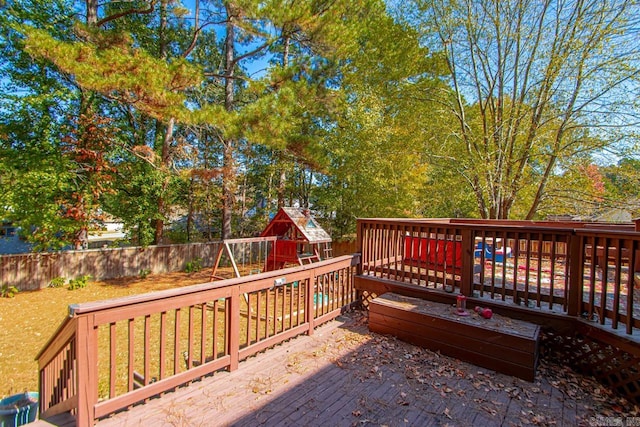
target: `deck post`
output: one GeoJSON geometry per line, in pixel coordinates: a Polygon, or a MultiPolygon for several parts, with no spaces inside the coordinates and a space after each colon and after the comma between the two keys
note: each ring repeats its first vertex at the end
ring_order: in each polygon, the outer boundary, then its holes
{"type": "Polygon", "coordinates": [[[313,334],[315,326],[315,307],[314,303],[315,281],[316,280],[315,269],[310,271],[310,274],[308,278],[305,293],[306,298],[305,305],[306,305],[305,312],[308,322],[308,326],[307,335],[311,336],[313,334]]]}
{"type": "Polygon", "coordinates": [[[584,237],[576,235],[575,231],[569,236],[568,250],[569,264],[568,268],[569,278],[569,287],[567,297],[567,314],[570,316],[578,316],[580,312],[582,293],[582,282],[583,268],[582,249],[584,237]]]}
{"type": "MultiPolygon", "coordinates": [[[[363,261],[362,253],[364,233],[363,230],[364,227],[362,219],[357,219],[356,242],[356,253],[360,254],[360,260],[356,267],[356,276],[362,275],[363,270],[362,265],[362,259],[363,261]]],[[[360,290],[356,290],[356,298],[362,305],[363,297],[363,292],[360,290]]]]}
{"type": "Polygon", "coordinates": [[[230,304],[230,309],[228,310],[227,321],[229,325],[228,350],[230,358],[229,370],[232,371],[237,370],[239,365],[239,346],[240,324],[240,300],[239,287],[234,285],[231,289],[230,304]]]}
{"type": "MultiPolygon", "coordinates": [[[[634,265],[634,281],[635,285],[639,290],[640,288],[640,276],[639,278],[640,270],[640,251],[637,251],[635,260],[634,265]]],[[[635,230],[636,232],[640,232],[640,217],[638,218],[633,219],[633,221],[635,225],[635,230]]]]}
{"type": "Polygon", "coordinates": [[[77,372],[77,390],[78,398],[76,420],[77,427],[87,427],[94,425],[95,413],[95,405],[97,401],[98,386],[97,379],[97,368],[98,364],[97,355],[97,330],[90,321],[90,316],[84,315],[76,318],[76,336],[77,344],[76,348],[77,372]]]}
{"type": "Polygon", "coordinates": [[[461,278],[460,293],[468,297],[473,296],[473,265],[474,259],[473,259],[475,240],[471,229],[467,228],[463,228],[461,231],[462,238],[461,245],[461,278]]]}
{"type": "MultiPolygon", "coordinates": [[[[362,220],[358,218],[357,223],[356,246],[356,252],[362,254],[363,247],[364,229],[364,225],[362,220]]],[[[362,267],[361,263],[358,263],[356,272],[357,276],[362,274],[362,267]]]]}

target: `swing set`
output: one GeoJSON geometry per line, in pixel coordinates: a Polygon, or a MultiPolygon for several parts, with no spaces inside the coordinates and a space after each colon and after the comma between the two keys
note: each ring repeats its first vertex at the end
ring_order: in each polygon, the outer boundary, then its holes
{"type": "Polygon", "coordinates": [[[224,265],[230,265],[233,270],[234,277],[238,278],[249,275],[267,271],[266,265],[268,261],[268,254],[272,251],[277,239],[274,235],[267,237],[242,238],[234,239],[224,239],[216,252],[214,264],[210,278],[211,281],[227,278],[220,275],[220,267],[224,265]]]}
{"type": "MultiPolygon", "coordinates": [[[[281,208],[264,230],[259,237],[231,239],[223,240],[216,253],[210,281],[226,279],[222,274],[229,276],[228,271],[223,272],[221,267],[231,266],[233,270],[233,277],[238,278],[254,274],[282,269],[286,267],[316,262],[331,257],[331,236],[317,224],[307,209],[289,208],[281,208]]],[[[334,278],[328,276],[322,278],[314,291],[314,305],[326,306],[330,303],[329,296],[334,278]]],[[[250,299],[245,292],[246,315],[266,320],[266,313],[258,314],[250,299]]],[[[265,292],[269,294],[273,293],[276,302],[278,293],[282,293],[283,302],[287,292],[285,287],[276,285],[271,289],[265,292]]],[[[290,299],[294,291],[300,293],[297,281],[290,284],[290,299]]],[[[269,319],[283,322],[288,315],[278,317],[274,314],[269,319]]],[[[300,309],[290,316],[299,316],[305,309],[300,309]]],[[[214,305],[206,308],[216,309],[214,305]]],[[[269,296],[265,298],[268,304],[269,296]]]]}
{"type": "Polygon", "coordinates": [[[258,273],[282,269],[288,266],[308,264],[332,257],[331,236],[312,218],[308,209],[282,207],[258,237],[233,239],[224,239],[215,256],[214,266],[210,277],[211,281],[225,279],[219,274],[221,265],[230,265],[236,278],[258,273]]]}

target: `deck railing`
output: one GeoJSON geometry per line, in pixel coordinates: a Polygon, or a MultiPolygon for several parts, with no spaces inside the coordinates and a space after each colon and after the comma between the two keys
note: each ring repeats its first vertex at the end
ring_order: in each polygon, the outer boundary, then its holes
{"type": "Polygon", "coordinates": [[[70,314],[38,356],[40,383],[39,393],[41,419],[69,411],[75,415],[78,426],[91,425],[98,419],[193,380],[223,369],[235,370],[242,359],[303,333],[312,334],[315,326],[336,317],[343,308],[357,300],[352,280],[359,260],[357,256],[342,256],[313,264],[245,277],[101,302],[70,306],[70,314]]]}
{"type": "Polygon", "coordinates": [[[534,310],[544,310],[583,317],[614,329],[624,328],[626,334],[631,335],[640,328],[640,232],[634,231],[633,225],[609,226],[599,224],[510,221],[450,220],[362,219],[358,224],[361,263],[359,274],[397,281],[418,286],[511,303],[534,310]]]}

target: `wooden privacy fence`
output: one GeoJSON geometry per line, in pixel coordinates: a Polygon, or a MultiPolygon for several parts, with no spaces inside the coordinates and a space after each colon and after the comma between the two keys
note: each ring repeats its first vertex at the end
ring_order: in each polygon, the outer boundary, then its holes
{"type": "Polygon", "coordinates": [[[633,231],[633,226],[601,226],[570,223],[498,222],[463,220],[419,220],[363,219],[358,222],[358,238],[362,257],[359,275],[371,276],[423,287],[461,293],[467,296],[488,298],[514,304],[524,308],[582,317],[614,329],[623,328],[628,336],[640,329],[640,288],[637,280],[640,276],[640,232],[633,231]]]}
{"type": "Polygon", "coordinates": [[[350,240],[336,240],[332,241],[331,245],[332,251],[333,256],[349,255],[357,252],[357,242],[354,238],[350,240]]]}
{"type": "Polygon", "coordinates": [[[14,285],[20,290],[35,290],[47,287],[54,278],[74,279],[86,275],[98,280],[140,275],[143,270],[152,273],[161,273],[184,270],[186,262],[201,258],[203,267],[210,267],[221,243],[216,241],[208,243],[198,243],[141,247],[94,249],[88,250],[35,253],[12,255],[0,255],[0,284],[14,285]]]}
{"type": "Polygon", "coordinates": [[[69,411],[75,415],[78,426],[92,425],[95,420],[191,381],[222,369],[235,370],[242,359],[303,333],[312,334],[315,326],[338,316],[343,308],[356,301],[353,278],[359,257],[353,255],[334,258],[313,264],[249,276],[103,302],[74,305],[70,307],[70,314],[37,357],[40,377],[39,397],[41,419],[69,411]]]}

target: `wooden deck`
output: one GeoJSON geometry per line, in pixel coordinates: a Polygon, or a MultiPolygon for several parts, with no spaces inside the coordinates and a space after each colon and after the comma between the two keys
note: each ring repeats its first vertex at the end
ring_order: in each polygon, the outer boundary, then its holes
{"type": "MultiPolygon", "coordinates": [[[[325,425],[348,426],[360,424],[398,426],[410,425],[513,426],[530,424],[563,426],[586,425],[589,418],[599,416],[619,402],[593,392],[599,387],[591,380],[578,376],[581,387],[575,388],[571,377],[558,378],[543,362],[535,381],[531,383],[456,360],[368,330],[366,314],[355,312],[340,317],[318,328],[312,336],[301,336],[240,363],[240,368],[232,372],[220,372],[98,422],[98,427],[125,426],[188,426],[325,425]]],[[[566,375],[566,369],[557,367],[558,371],[566,375]]]]}

